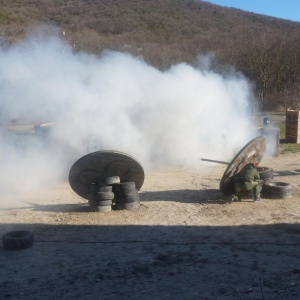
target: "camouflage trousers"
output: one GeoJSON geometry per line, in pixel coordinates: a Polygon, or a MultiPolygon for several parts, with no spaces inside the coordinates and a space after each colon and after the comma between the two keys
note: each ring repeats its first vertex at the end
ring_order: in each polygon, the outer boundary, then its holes
{"type": "Polygon", "coordinates": [[[262,189],[262,185],[259,182],[253,181],[249,182],[241,183],[236,183],[235,186],[235,194],[238,198],[240,200],[245,193],[246,192],[252,190],[254,200],[260,198],[260,193],[262,189]]]}

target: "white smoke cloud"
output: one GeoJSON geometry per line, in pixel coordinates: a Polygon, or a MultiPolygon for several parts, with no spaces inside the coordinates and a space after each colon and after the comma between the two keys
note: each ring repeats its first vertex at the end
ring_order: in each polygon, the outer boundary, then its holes
{"type": "Polygon", "coordinates": [[[98,56],[82,53],[74,53],[69,45],[57,36],[50,35],[46,37],[38,35],[26,39],[8,48],[0,49],[0,120],[3,124],[12,119],[18,119],[28,124],[35,122],[57,122],[52,131],[52,142],[44,143],[36,138],[23,136],[11,138],[6,134],[2,133],[0,159],[1,167],[0,184],[3,190],[14,190],[20,186],[30,188],[54,182],[58,179],[65,178],[72,163],[82,156],[94,151],[105,150],[114,150],[124,152],[136,158],[146,170],[161,167],[176,167],[181,166],[201,168],[201,157],[228,161],[249,139],[249,118],[250,104],[252,97],[251,88],[241,75],[221,75],[206,69],[198,69],[184,63],[172,66],[169,70],[163,72],[145,63],[141,58],[137,58],[125,53],[107,51],[98,56]]]}

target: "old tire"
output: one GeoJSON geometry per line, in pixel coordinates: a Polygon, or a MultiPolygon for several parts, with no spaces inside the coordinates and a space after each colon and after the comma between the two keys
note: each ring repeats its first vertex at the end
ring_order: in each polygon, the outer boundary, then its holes
{"type": "Polygon", "coordinates": [[[116,198],[116,203],[131,203],[139,201],[139,194],[137,193],[130,193],[132,194],[122,195],[117,195],[116,198]]]}
{"type": "Polygon", "coordinates": [[[137,191],[136,187],[135,182],[122,182],[124,183],[115,184],[113,187],[113,191],[118,193],[119,192],[123,192],[125,193],[133,191],[137,191]]]}
{"type": "Polygon", "coordinates": [[[88,202],[90,206],[111,206],[113,203],[113,201],[111,200],[91,200],[88,202]]]}
{"type": "Polygon", "coordinates": [[[114,207],[117,210],[125,210],[123,209],[128,210],[137,209],[140,205],[140,201],[134,201],[136,202],[128,203],[116,203],[114,207]]]}
{"type": "Polygon", "coordinates": [[[289,183],[281,182],[265,182],[262,187],[262,191],[261,193],[264,198],[277,199],[287,198],[291,196],[292,194],[292,187],[289,183]]]}
{"type": "Polygon", "coordinates": [[[115,197],[114,193],[110,192],[99,192],[95,193],[91,193],[89,201],[102,201],[113,200],[115,197]]]}
{"type": "Polygon", "coordinates": [[[98,195],[99,200],[111,200],[113,199],[115,194],[112,192],[97,192],[97,197],[98,195]]]}
{"type": "Polygon", "coordinates": [[[112,192],[112,186],[101,186],[103,187],[98,187],[97,193],[98,192],[112,192]]]}
{"type": "Polygon", "coordinates": [[[90,198],[88,199],[93,200],[93,199],[97,200],[99,198],[98,196],[98,192],[103,193],[112,193],[112,186],[108,186],[98,187],[98,185],[93,183],[91,186],[90,191],[90,198]]]}
{"type": "Polygon", "coordinates": [[[139,194],[138,193],[137,190],[134,190],[132,191],[124,193],[126,192],[115,192],[114,195],[115,193],[115,198],[119,198],[130,197],[128,198],[133,197],[137,197],[135,196],[139,194]]]}
{"type": "Polygon", "coordinates": [[[20,250],[32,247],[33,246],[34,238],[34,234],[29,231],[22,230],[18,231],[13,231],[5,233],[2,238],[4,248],[8,250],[20,250]]]}
{"type": "Polygon", "coordinates": [[[110,205],[106,206],[90,206],[90,210],[96,212],[105,212],[112,211],[112,206],[110,205]]]}
{"type": "Polygon", "coordinates": [[[260,179],[266,181],[264,180],[269,180],[273,178],[273,169],[268,167],[258,167],[257,170],[260,176],[260,179]]]}

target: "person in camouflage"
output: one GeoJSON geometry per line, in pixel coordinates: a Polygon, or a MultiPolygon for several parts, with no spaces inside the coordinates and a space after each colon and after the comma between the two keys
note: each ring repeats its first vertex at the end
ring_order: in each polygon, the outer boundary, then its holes
{"type": "Polygon", "coordinates": [[[256,162],[251,162],[243,167],[241,171],[236,175],[235,180],[235,195],[233,195],[232,201],[241,201],[242,197],[243,194],[247,191],[253,191],[254,202],[257,202],[261,200],[260,195],[261,189],[262,191],[262,186],[260,182],[259,183],[260,177],[260,176],[257,170],[258,163],[256,162]]]}

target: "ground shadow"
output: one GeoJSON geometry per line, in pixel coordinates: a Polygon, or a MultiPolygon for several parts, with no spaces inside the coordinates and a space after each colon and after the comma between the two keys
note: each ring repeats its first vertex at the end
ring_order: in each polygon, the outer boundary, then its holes
{"type": "MultiPolygon", "coordinates": [[[[29,230],[34,233],[35,241],[31,248],[16,251],[0,248],[0,268],[4,275],[0,280],[0,297],[15,299],[133,299],[164,299],[250,299],[300,299],[300,255],[299,250],[300,224],[282,224],[247,226],[161,226],[125,225],[121,226],[107,225],[58,225],[36,224],[0,224],[0,234],[13,230],[29,230]]],[[[119,216],[126,218],[123,212],[119,212],[119,216]]]]}
{"type": "MultiPolygon", "coordinates": [[[[215,189],[209,189],[205,190],[172,190],[168,191],[148,192],[144,192],[140,191],[139,194],[140,202],[142,203],[145,201],[172,201],[184,203],[221,204],[228,204],[231,200],[232,197],[230,195],[226,196],[219,190],[215,189]]],[[[71,212],[83,212],[83,213],[92,211],[91,207],[88,204],[88,200],[82,198],[82,203],[76,204],[64,204],[42,205],[35,203],[23,200],[18,200],[18,202],[25,205],[17,207],[18,210],[23,209],[31,209],[35,211],[54,212],[70,213],[71,212]]],[[[7,207],[9,208],[1,208],[0,211],[8,211],[15,210],[16,208],[7,207]]]]}
{"type": "Polygon", "coordinates": [[[146,201],[172,201],[186,203],[195,203],[216,204],[226,204],[232,198],[224,195],[220,190],[216,189],[196,190],[192,190],[186,189],[184,190],[170,190],[166,191],[148,192],[140,192],[140,199],[146,201]]]}
{"type": "Polygon", "coordinates": [[[18,210],[25,209],[30,209],[35,211],[52,212],[60,212],[64,213],[77,212],[87,212],[91,211],[90,207],[88,205],[88,200],[84,201],[80,204],[61,204],[45,205],[41,205],[24,201],[22,201],[26,206],[10,208],[1,208],[0,211],[10,211],[18,209],[18,210]]]}
{"type": "Polygon", "coordinates": [[[273,177],[282,176],[282,177],[287,176],[293,176],[300,175],[300,171],[298,168],[297,170],[281,171],[274,171],[273,173],[273,177]]]}

